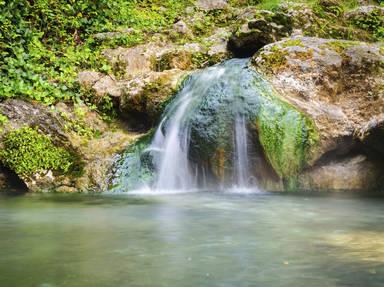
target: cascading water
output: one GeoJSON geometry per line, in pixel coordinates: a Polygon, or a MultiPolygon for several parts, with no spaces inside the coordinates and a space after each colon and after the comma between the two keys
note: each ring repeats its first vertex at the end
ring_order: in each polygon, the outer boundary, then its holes
{"type": "Polygon", "coordinates": [[[307,128],[305,120],[300,113],[280,101],[269,84],[257,72],[249,67],[249,59],[233,59],[220,64],[194,73],[185,80],[181,89],[164,111],[162,119],[150,143],[146,137],[129,147],[116,169],[113,185],[115,190],[123,191],[147,187],[158,192],[165,190],[184,190],[228,188],[245,189],[253,189],[264,175],[271,171],[271,167],[263,154],[266,147],[275,153],[269,155],[277,167],[285,164],[279,158],[287,153],[294,156],[306,141],[301,139],[307,135],[307,128]],[[262,144],[269,144],[270,141],[273,145],[257,149],[262,144]]]}
{"type": "Polygon", "coordinates": [[[153,141],[149,149],[151,151],[157,151],[158,153],[154,155],[154,159],[157,175],[154,186],[157,190],[178,189],[192,189],[197,187],[197,174],[188,158],[189,147],[190,143],[190,133],[191,125],[188,119],[189,113],[193,111],[200,98],[203,97],[211,82],[220,78],[224,72],[223,67],[212,67],[205,72],[199,74],[182,89],[175,101],[167,111],[157,130],[153,141]]]}
{"type": "Polygon", "coordinates": [[[249,186],[250,172],[249,173],[250,168],[248,160],[248,141],[247,132],[246,121],[244,116],[238,115],[235,119],[235,157],[234,155],[236,182],[236,187],[244,188],[249,186]]]}

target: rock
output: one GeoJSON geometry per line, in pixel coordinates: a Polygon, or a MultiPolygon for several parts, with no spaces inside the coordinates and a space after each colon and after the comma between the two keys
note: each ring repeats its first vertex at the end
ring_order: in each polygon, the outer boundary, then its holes
{"type": "MultiPolygon", "coordinates": [[[[319,139],[314,149],[307,154],[307,167],[314,166],[320,168],[324,161],[328,162],[343,155],[348,161],[348,155],[353,153],[356,149],[360,150],[369,157],[364,148],[360,148],[363,141],[363,146],[369,142],[368,138],[361,140],[356,135],[363,132],[364,128],[369,131],[374,129],[367,127],[372,119],[380,116],[384,111],[384,99],[383,88],[384,84],[383,69],[384,57],[378,45],[359,42],[303,37],[292,37],[282,41],[266,46],[255,55],[252,60],[256,69],[266,75],[284,100],[293,105],[313,120],[319,135],[319,139]]],[[[377,135],[383,135],[379,132],[373,132],[377,135]]]]}
{"type": "Polygon", "coordinates": [[[378,15],[379,16],[384,16],[384,7],[382,7],[374,5],[369,5],[367,6],[360,6],[346,13],[345,13],[344,17],[348,20],[361,20],[365,19],[374,14],[378,15]]]}
{"type": "Polygon", "coordinates": [[[121,31],[113,32],[106,32],[94,34],[93,37],[94,39],[101,40],[113,39],[123,37],[127,35],[129,35],[135,32],[136,31],[132,28],[128,28],[121,31]]]}
{"type": "Polygon", "coordinates": [[[367,152],[373,153],[373,156],[377,157],[379,153],[380,157],[384,157],[384,140],[383,142],[384,134],[384,114],[377,115],[379,116],[373,118],[362,126],[362,127],[355,131],[355,134],[366,147],[367,145],[367,152]]]}
{"type": "MultiPolygon", "coordinates": [[[[180,45],[162,43],[158,40],[131,48],[107,49],[102,53],[114,68],[114,75],[108,75],[87,71],[81,72],[78,77],[80,84],[94,92],[95,96],[95,102],[99,102],[105,95],[113,98],[123,117],[128,120],[134,129],[144,129],[156,124],[165,103],[175,92],[181,79],[191,70],[215,64],[228,57],[227,44],[229,33],[227,29],[220,28],[215,30],[212,34],[204,39],[204,45],[200,43],[188,43],[180,45]]],[[[175,24],[181,27],[186,23],[180,21],[175,24]]]]}
{"type": "Polygon", "coordinates": [[[111,76],[110,75],[106,75],[96,82],[92,87],[97,97],[102,97],[106,95],[114,97],[120,97],[122,93],[122,89],[118,82],[111,76]]]}
{"type": "Polygon", "coordinates": [[[384,167],[383,163],[374,162],[363,155],[357,155],[340,160],[336,160],[320,166],[315,167],[306,171],[299,176],[299,180],[300,188],[304,190],[322,190],[326,191],[333,190],[347,190],[351,191],[356,190],[374,190],[382,187],[384,180],[384,167]]]}
{"type": "Polygon", "coordinates": [[[90,88],[98,81],[104,76],[102,73],[91,71],[82,71],[78,74],[77,81],[78,81],[80,85],[84,86],[86,88],[90,88]]]}
{"type": "Polygon", "coordinates": [[[174,69],[161,72],[151,72],[127,82],[124,85],[124,90],[123,95],[120,99],[120,109],[122,116],[131,122],[135,123],[135,127],[140,122],[141,129],[142,128],[153,125],[157,122],[166,104],[169,100],[176,92],[182,80],[187,74],[187,72],[177,69],[174,69]]]}
{"type": "Polygon", "coordinates": [[[192,34],[191,30],[190,30],[185,22],[181,20],[180,20],[174,24],[173,27],[174,31],[175,31],[180,34],[186,35],[190,35],[192,34]]]}
{"type": "Polygon", "coordinates": [[[228,44],[229,50],[234,53],[235,56],[242,57],[247,57],[251,56],[262,47],[268,44],[279,40],[284,37],[289,36],[292,32],[292,20],[289,15],[281,12],[272,13],[268,11],[258,11],[258,18],[251,20],[239,27],[235,33],[230,38],[228,44]]]}
{"type": "MultiPolygon", "coordinates": [[[[107,131],[108,127],[96,112],[90,110],[85,106],[69,106],[63,103],[59,103],[54,107],[49,107],[39,103],[13,99],[10,99],[0,103],[0,113],[8,118],[8,122],[3,126],[0,135],[0,147],[4,136],[9,132],[27,126],[36,128],[39,132],[48,136],[56,146],[61,147],[71,152],[76,158],[75,165],[77,172],[65,174],[50,170],[42,171],[29,175],[19,174],[18,176],[31,191],[48,191],[55,190],[68,192],[73,191],[86,191],[95,190],[100,191],[106,188],[106,179],[108,170],[112,165],[114,157],[120,152],[135,138],[134,134],[126,132],[117,126],[111,131],[107,131]]],[[[15,174],[10,170],[8,174],[15,174]]]]}
{"type": "Polygon", "coordinates": [[[196,4],[198,8],[208,11],[213,10],[221,9],[225,9],[227,6],[228,5],[227,0],[198,0],[196,4]]]}
{"type": "Polygon", "coordinates": [[[107,49],[103,51],[103,55],[114,68],[115,74],[118,73],[125,78],[126,78],[151,71],[153,69],[153,65],[154,57],[156,58],[156,54],[161,53],[169,49],[166,45],[157,44],[153,43],[142,45],[130,48],[124,48],[120,47],[115,49],[107,49]]]}

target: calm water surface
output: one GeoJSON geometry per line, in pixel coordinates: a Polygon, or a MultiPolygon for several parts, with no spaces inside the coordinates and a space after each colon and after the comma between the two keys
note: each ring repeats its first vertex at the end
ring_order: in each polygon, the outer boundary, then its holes
{"type": "Polygon", "coordinates": [[[356,287],[384,286],[384,199],[337,196],[300,196],[273,194],[235,194],[215,192],[192,193],[156,196],[150,195],[54,195],[0,196],[0,286],[12,287],[95,286],[183,286],[198,287],[202,286],[319,287],[335,286],[356,287]]]}

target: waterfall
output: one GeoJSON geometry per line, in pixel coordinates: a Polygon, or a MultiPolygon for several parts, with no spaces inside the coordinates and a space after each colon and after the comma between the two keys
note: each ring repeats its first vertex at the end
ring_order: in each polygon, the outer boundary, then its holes
{"type": "Polygon", "coordinates": [[[250,131],[248,127],[255,128],[257,116],[263,101],[267,103],[267,97],[271,92],[270,86],[258,73],[248,67],[249,59],[232,59],[218,65],[195,72],[185,80],[180,90],[163,112],[162,119],[158,126],[150,143],[143,149],[141,143],[138,149],[131,148],[130,153],[126,153],[113,185],[119,186],[119,190],[130,190],[142,187],[144,185],[157,192],[177,190],[214,189],[232,187],[239,189],[250,189],[255,188],[255,175],[258,169],[256,165],[257,159],[251,158],[255,153],[255,145],[251,144],[250,131]],[[136,186],[131,184],[136,181],[136,186]]]}
{"type": "Polygon", "coordinates": [[[244,115],[238,115],[235,119],[235,131],[234,129],[235,137],[235,154],[234,158],[235,174],[235,179],[236,187],[244,188],[248,186],[250,177],[249,170],[250,169],[248,161],[248,145],[246,121],[244,115]]]}
{"type": "Polygon", "coordinates": [[[164,121],[159,126],[152,145],[152,149],[157,149],[161,151],[161,155],[157,164],[158,172],[158,177],[155,184],[155,188],[160,190],[169,189],[185,189],[195,187],[195,184],[189,163],[188,156],[189,134],[188,127],[183,125],[183,117],[191,101],[190,94],[186,94],[173,116],[169,120],[170,122],[165,137],[162,130],[163,129],[164,121]]]}
{"type": "Polygon", "coordinates": [[[177,99],[172,103],[158,127],[153,140],[149,148],[150,151],[158,151],[154,158],[157,174],[154,185],[154,189],[161,190],[192,189],[197,187],[198,177],[196,169],[194,169],[188,158],[190,139],[190,132],[191,126],[188,121],[188,116],[202,97],[203,97],[210,82],[219,78],[224,72],[223,67],[212,67],[203,73],[197,75],[179,94],[177,99]]]}

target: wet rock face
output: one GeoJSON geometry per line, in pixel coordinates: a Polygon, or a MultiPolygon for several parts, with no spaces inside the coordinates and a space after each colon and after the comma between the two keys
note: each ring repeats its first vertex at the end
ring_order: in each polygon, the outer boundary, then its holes
{"type": "MultiPolygon", "coordinates": [[[[363,178],[359,178],[360,185],[369,181],[373,175],[377,175],[375,165],[364,163],[370,161],[350,161],[348,155],[357,149],[365,155],[367,150],[372,150],[368,146],[375,147],[378,151],[383,149],[378,139],[382,136],[381,121],[371,122],[383,114],[384,100],[384,89],[383,64],[384,56],[379,45],[348,41],[301,37],[292,37],[265,47],[253,57],[253,63],[255,68],[265,74],[280,93],[281,97],[303,112],[313,120],[319,133],[319,139],[316,150],[312,153],[308,161],[308,166],[318,167],[316,174],[322,174],[325,178],[331,176],[326,167],[320,168],[324,163],[319,159],[328,158],[328,162],[341,155],[346,156],[346,160],[341,165],[332,163],[332,167],[336,165],[346,175],[349,170],[354,171],[362,166],[369,168],[371,172],[361,174],[363,178]],[[366,136],[357,136],[364,133],[366,136]]],[[[353,188],[345,182],[345,189],[353,188]]],[[[340,188],[341,181],[334,185],[340,188]]],[[[305,187],[309,182],[305,181],[305,187]]]]}

